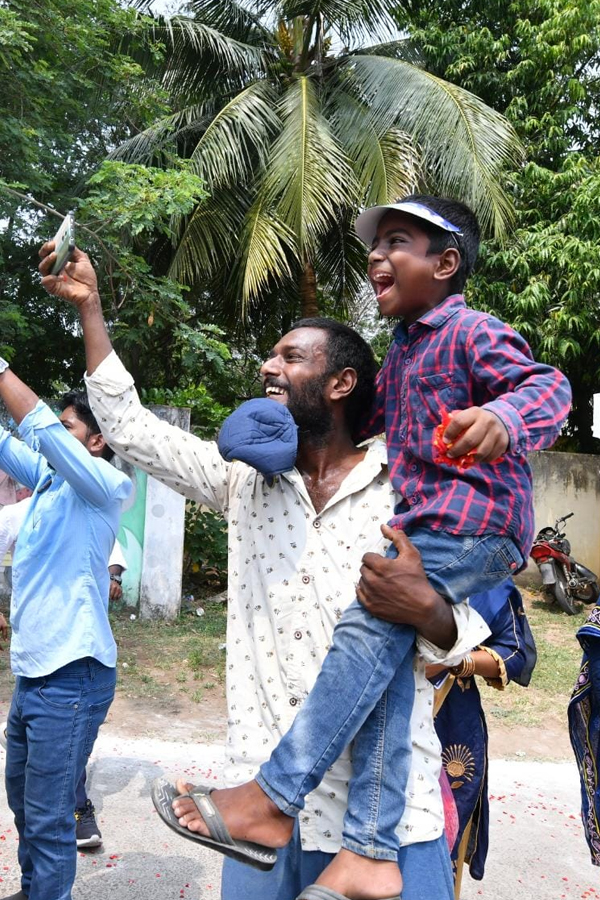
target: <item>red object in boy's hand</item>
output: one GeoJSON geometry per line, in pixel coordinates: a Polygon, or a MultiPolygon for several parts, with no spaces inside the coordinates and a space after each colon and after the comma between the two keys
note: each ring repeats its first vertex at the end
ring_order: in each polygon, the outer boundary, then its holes
{"type": "Polygon", "coordinates": [[[476,450],[472,450],[467,453],[457,457],[451,457],[447,455],[453,444],[444,443],[443,436],[452,418],[447,412],[443,412],[441,423],[435,428],[433,440],[434,448],[434,462],[454,466],[461,470],[467,469],[476,463],[475,454],[476,450]]]}

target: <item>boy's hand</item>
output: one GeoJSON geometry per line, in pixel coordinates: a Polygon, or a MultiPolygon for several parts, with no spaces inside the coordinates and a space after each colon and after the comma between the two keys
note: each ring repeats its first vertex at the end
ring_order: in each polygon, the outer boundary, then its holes
{"type": "Polygon", "coordinates": [[[49,241],[43,245],[39,252],[41,260],[39,270],[42,276],[41,282],[43,287],[51,294],[80,308],[92,297],[97,300],[97,281],[95,272],[87,255],[77,248],[74,249],[71,259],[58,276],[49,274],[56,258],[54,250],[54,241],[49,241]]]}
{"type": "Polygon", "coordinates": [[[448,447],[446,452],[448,457],[454,459],[469,454],[478,462],[490,463],[500,458],[508,449],[510,441],[508,431],[500,419],[493,413],[480,407],[473,407],[463,410],[450,412],[450,421],[443,434],[443,441],[448,447]]]}

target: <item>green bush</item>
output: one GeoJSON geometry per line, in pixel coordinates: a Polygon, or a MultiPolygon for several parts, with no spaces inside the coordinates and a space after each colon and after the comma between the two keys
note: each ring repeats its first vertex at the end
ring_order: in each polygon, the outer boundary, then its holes
{"type": "Polygon", "coordinates": [[[194,502],[189,502],[186,511],[185,546],[185,573],[188,579],[202,586],[219,591],[225,589],[227,578],[227,524],[220,515],[204,508],[194,502]]]}

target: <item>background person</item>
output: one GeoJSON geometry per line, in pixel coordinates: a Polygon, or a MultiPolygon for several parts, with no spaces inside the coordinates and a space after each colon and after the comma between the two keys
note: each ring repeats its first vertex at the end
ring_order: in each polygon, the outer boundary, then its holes
{"type": "Polygon", "coordinates": [[[568,707],[568,720],[570,737],[580,775],[581,795],[581,813],[585,837],[589,848],[592,864],[600,867],[600,604],[596,604],[590,613],[585,623],[577,632],[577,638],[583,650],[581,668],[568,707]]]}
{"type": "Polygon", "coordinates": [[[488,685],[502,692],[511,680],[527,687],[536,661],[535,645],[523,607],[521,595],[511,579],[493,590],[471,596],[469,603],[488,624],[491,634],[470,653],[458,666],[448,669],[437,666],[428,668],[427,673],[436,687],[435,710],[435,728],[442,745],[443,766],[453,793],[458,815],[458,834],[451,851],[455,881],[455,899],[459,900],[464,863],[468,863],[471,876],[479,881],[483,878],[489,843],[488,752],[488,731],[476,677],[483,677],[488,685]]]}
{"type": "MultiPolygon", "coordinates": [[[[16,502],[0,510],[0,560],[8,553],[13,553],[19,533],[32,501],[32,492],[25,485],[16,485],[16,502]]],[[[85,768],[76,786],[76,801],[75,810],[77,847],[91,849],[102,845],[102,836],[95,817],[95,808],[86,791],[86,771],[85,768]]],[[[118,602],[122,598],[121,576],[127,567],[120,543],[116,540],[109,558],[108,570],[110,579],[109,600],[118,602]]],[[[8,639],[8,624],[4,616],[0,613],[0,633],[4,638],[8,639]],[[1,632],[4,623],[5,633],[1,632]]],[[[0,744],[6,749],[6,721],[0,723],[0,744]]],[[[12,585],[12,576],[8,575],[7,582],[12,585]]],[[[11,572],[10,565],[7,570],[11,572]]]]}
{"type": "Polygon", "coordinates": [[[122,504],[132,490],[129,479],[107,462],[110,452],[82,392],[71,392],[62,398],[60,419],[12,372],[5,360],[0,360],[0,396],[18,426],[22,441],[0,428],[0,466],[33,491],[33,499],[19,534],[13,562],[13,588],[11,600],[11,668],[17,677],[8,718],[5,778],[8,802],[19,834],[18,857],[21,870],[21,889],[9,900],[70,900],[76,869],[75,788],[114,695],[116,676],[116,648],[108,620],[108,560],[118,528],[122,504]]]}

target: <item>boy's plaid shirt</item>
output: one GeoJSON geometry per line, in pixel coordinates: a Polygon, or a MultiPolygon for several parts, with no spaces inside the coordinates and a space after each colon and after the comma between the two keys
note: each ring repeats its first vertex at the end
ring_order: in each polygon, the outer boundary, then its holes
{"type": "Polygon", "coordinates": [[[422,526],[461,535],[491,533],[511,536],[526,560],[534,537],[531,471],[525,455],[530,451],[550,447],[556,440],[570,409],[571,393],[567,379],[556,369],[534,361],[527,343],[519,334],[492,316],[467,308],[461,295],[452,295],[409,327],[399,324],[377,380],[377,393],[374,411],[364,430],[364,436],[386,433],[391,481],[402,498],[391,524],[400,529],[422,526]],[[434,431],[445,411],[459,410],[481,405],[501,418],[510,435],[510,447],[499,463],[475,465],[465,470],[434,462],[434,431]]]}

